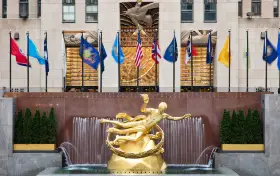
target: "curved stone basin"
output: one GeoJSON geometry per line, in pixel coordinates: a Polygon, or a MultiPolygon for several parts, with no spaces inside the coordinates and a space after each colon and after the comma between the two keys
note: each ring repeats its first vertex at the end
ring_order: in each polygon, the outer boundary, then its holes
{"type": "Polygon", "coordinates": [[[145,171],[139,171],[136,173],[123,172],[123,173],[118,172],[112,173],[107,169],[106,165],[74,165],[63,168],[48,168],[39,174],[37,175],[40,176],[50,176],[54,175],[58,176],[73,175],[82,175],[84,174],[88,176],[93,175],[127,175],[131,174],[136,175],[201,175],[208,176],[206,175],[214,176],[212,175],[227,176],[239,176],[235,172],[229,169],[224,167],[220,168],[210,168],[203,165],[168,165],[168,166],[165,173],[149,173],[145,171]]]}

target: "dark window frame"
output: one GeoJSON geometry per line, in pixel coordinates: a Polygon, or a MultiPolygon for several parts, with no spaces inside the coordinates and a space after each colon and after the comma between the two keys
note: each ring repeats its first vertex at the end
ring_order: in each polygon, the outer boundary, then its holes
{"type": "Polygon", "coordinates": [[[2,0],[2,18],[7,18],[7,1],[9,0],[2,0]],[[4,2],[5,2],[5,3],[4,4],[4,2]]]}
{"type": "Polygon", "coordinates": [[[37,16],[38,18],[41,17],[41,0],[37,0],[37,16]]]}
{"type": "Polygon", "coordinates": [[[194,5],[193,0],[181,0],[181,23],[192,23],[193,21],[194,14],[192,13],[194,13],[193,9],[194,5]],[[190,18],[192,19],[186,20],[188,19],[184,19],[184,15],[190,15],[190,18]],[[187,8],[189,7],[191,7],[191,10],[187,8]],[[185,6],[186,8],[184,8],[185,6]]]}
{"type": "Polygon", "coordinates": [[[239,0],[238,3],[238,16],[241,17],[243,16],[243,0],[239,0]]]}
{"type": "Polygon", "coordinates": [[[217,0],[204,0],[204,22],[207,23],[216,23],[217,21],[217,0]],[[213,13],[215,17],[214,21],[213,19],[208,20],[207,17],[208,14],[213,15],[213,13]],[[206,5],[207,6],[209,5],[215,7],[214,10],[210,10],[206,9],[206,5]]]}
{"type": "Polygon", "coordinates": [[[76,7],[75,0],[63,0],[62,3],[62,22],[65,23],[75,23],[76,19],[76,7]],[[73,6],[74,8],[74,13],[73,11],[74,17],[74,19],[72,20],[65,20],[64,17],[65,12],[64,11],[64,7],[68,7],[66,6],[70,7],[73,6]]]}
{"type": "Polygon", "coordinates": [[[20,0],[19,3],[19,14],[20,18],[24,18],[26,17],[22,17],[21,14],[21,8],[24,7],[24,4],[26,8],[27,6],[27,19],[29,15],[29,0],[20,0]]]}
{"type": "Polygon", "coordinates": [[[85,22],[88,23],[98,23],[98,0],[86,0],[85,9],[85,22]],[[95,12],[87,12],[87,7],[89,6],[97,6],[97,11],[95,12]],[[97,16],[97,20],[90,20],[88,19],[88,15],[93,15],[91,14],[96,14],[97,16]]]}
{"type": "Polygon", "coordinates": [[[262,12],[261,13],[262,9],[261,5],[262,6],[261,0],[252,0],[251,3],[251,10],[252,8],[251,12],[252,11],[254,16],[261,16],[262,12]],[[257,7],[258,5],[259,9],[259,12],[256,13],[253,9],[255,9],[252,7],[256,6],[257,7]]]}
{"type": "Polygon", "coordinates": [[[274,17],[279,17],[279,0],[276,0],[277,1],[277,5],[275,8],[274,3],[275,0],[274,0],[273,3],[273,9],[274,15],[273,13],[274,17]]]}

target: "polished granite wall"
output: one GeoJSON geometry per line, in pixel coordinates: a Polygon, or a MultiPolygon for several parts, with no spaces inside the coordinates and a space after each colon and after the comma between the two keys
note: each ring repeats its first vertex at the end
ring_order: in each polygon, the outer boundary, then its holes
{"type": "Polygon", "coordinates": [[[215,158],[215,162],[216,166],[224,166],[229,168],[233,170],[239,174],[243,176],[280,176],[280,135],[279,137],[280,131],[280,95],[266,95],[262,97],[262,106],[264,121],[265,149],[265,153],[216,153],[215,158]]]}
{"type": "Polygon", "coordinates": [[[13,153],[13,125],[15,114],[15,99],[9,98],[0,98],[0,176],[34,176],[43,170],[48,167],[61,167],[62,163],[62,158],[61,153],[13,153]]]}

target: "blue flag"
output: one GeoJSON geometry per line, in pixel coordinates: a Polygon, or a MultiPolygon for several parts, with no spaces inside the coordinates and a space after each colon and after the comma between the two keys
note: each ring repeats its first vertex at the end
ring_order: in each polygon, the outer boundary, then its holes
{"type": "Polygon", "coordinates": [[[101,60],[101,65],[100,63],[101,67],[101,73],[103,73],[104,69],[105,71],[104,60],[107,56],[106,50],[105,49],[103,43],[101,43],[101,58],[100,56],[101,60]]]}
{"type": "Polygon", "coordinates": [[[178,53],[177,42],[176,40],[175,33],[173,39],[168,47],[165,52],[164,56],[165,60],[167,60],[169,62],[175,62],[177,61],[178,53]]]}
{"type": "Polygon", "coordinates": [[[123,64],[125,57],[124,59],[124,55],[121,47],[119,43],[119,40],[118,35],[117,35],[114,42],[112,50],[112,55],[115,61],[118,63],[118,54],[119,54],[120,62],[120,64],[123,64]],[[118,52],[119,50],[119,53],[118,52]]]}
{"type": "Polygon", "coordinates": [[[37,59],[40,65],[44,65],[45,64],[45,60],[39,53],[37,48],[31,39],[28,37],[29,46],[29,50],[28,53],[29,51],[29,56],[37,59]]]}
{"type": "Polygon", "coordinates": [[[267,37],[266,36],[264,42],[263,55],[263,59],[265,62],[266,60],[268,64],[271,64],[278,56],[278,54],[275,48],[272,43],[271,43],[267,37]]]}
{"type": "Polygon", "coordinates": [[[207,49],[206,62],[207,64],[211,64],[212,62],[212,46],[211,37],[211,33],[210,33],[208,38],[207,49]]]}
{"type": "Polygon", "coordinates": [[[80,56],[83,60],[83,62],[87,64],[93,68],[93,69],[97,70],[100,62],[100,56],[98,51],[90,44],[85,40],[84,39],[82,35],[81,39],[80,48],[80,53],[79,51],[80,56]]]}
{"type": "Polygon", "coordinates": [[[278,34],[278,42],[277,49],[278,57],[278,61],[277,66],[278,64],[278,68],[280,71],[280,31],[278,34]]]}
{"type": "Polygon", "coordinates": [[[49,70],[48,56],[47,41],[47,36],[45,36],[44,43],[44,52],[45,66],[45,71],[47,76],[48,76],[49,70]]]}

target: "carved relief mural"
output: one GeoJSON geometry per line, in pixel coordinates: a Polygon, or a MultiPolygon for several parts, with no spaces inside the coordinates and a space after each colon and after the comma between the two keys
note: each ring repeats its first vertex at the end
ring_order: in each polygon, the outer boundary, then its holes
{"type": "MultiPolygon", "coordinates": [[[[192,38],[193,46],[197,52],[197,56],[193,56],[193,85],[196,86],[209,86],[210,84],[210,64],[206,64],[206,55],[208,38],[209,34],[209,30],[197,30],[192,32],[192,38]]],[[[181,86],[191,86],[191,61],[189,61],[187,65],[185,64],[186,54],[186,44],[188,39],[190,35],[190,31],[189,30],[185,30],[181,32],[181,63],[180,61],[181,69],[181,86]]],[[[216,43],[217,39],[217,31],[212,31],[211,36],[212,40],[213,56],[215,56],[216,43]]],[[[214,78],[214,60],[213,58],[213,62],[211,65],[211,73],[212,85],[215,85],[213,84],[214,78]]]]}
{"type": "MultiPolygon", "coordinates": [[[[66,81],[66,86],[82,86],[82,60],[79,54],[79,50],[80,40],[82,34],[78,31],[75,31],[71,32],[68,31],[64,33],[64,37],[66,48],[66,55],[67,59],[66,66],[67,64],[66,81]]],[[[98,86],[98,71],[93,69],[88,65],[84,63],[84,86],[98,86]]],[[[98,38],[98,33],[95,31],[85,31],[83,35],[86,40],[93,45],[97,50],[98,38]]]]}
{"type": "Polygon", "coordinates": [[[139,0],[136,2],[126,2],[120,3],[120,17],[121,29],[120,38],[123,51],[125,56],[125,60],[121,67],[121,86],[136,86],[137,76],[137,69],[134,63],[136,51],[137,39],[137,27],[138,25],[141,32],[141,36],[143,52],[143,59],[141,60],[141,64],[139,76],[139,86],[155,86],[155,63],[152,59],[152,43],[154,38],[155,30],[158,29],[159,5],[158,3],[150,2],[143,2],[139,0]]]}

